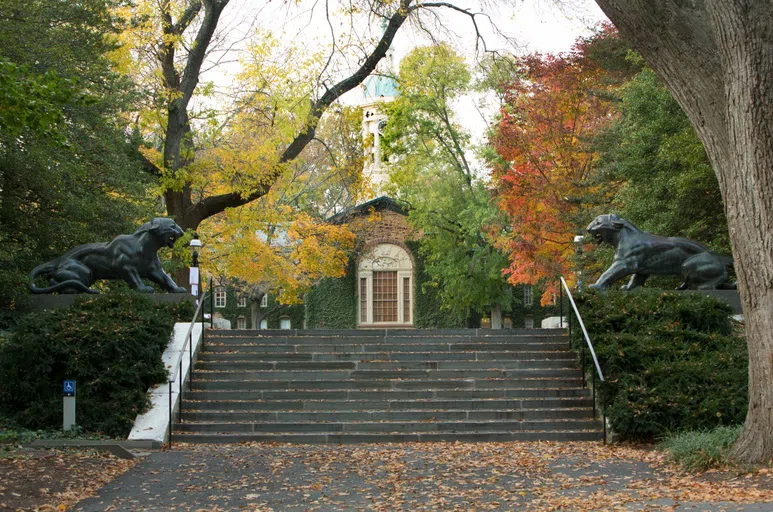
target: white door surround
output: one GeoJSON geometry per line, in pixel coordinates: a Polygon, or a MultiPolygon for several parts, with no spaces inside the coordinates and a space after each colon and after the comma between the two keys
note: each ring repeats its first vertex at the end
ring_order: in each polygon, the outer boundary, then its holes
{"type": "Polygon", "coordinates": [[[361,257],[358,265],[357,282],[358,309],[357,314],[359,327],[413,327],[413,285],[414,287],[413,264],[411,256],[406,249],[393,243],[380,243],[366,250],[361,257]]]}

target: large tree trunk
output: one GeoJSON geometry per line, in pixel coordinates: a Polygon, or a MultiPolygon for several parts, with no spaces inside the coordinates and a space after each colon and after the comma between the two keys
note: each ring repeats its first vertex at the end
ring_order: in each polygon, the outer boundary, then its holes
{"type": "Polygon", "coordinates": [[[725,0],[595,0],[610,19],[659,74],[684,109],[699,133],[717,175],[725,205],[744,315],[749,353],[749,410],[741,437],[735,447],[734,454],[741,462],[761,462],[773,459],[773,297],[773,10],[769,1],[737,0],[732,2],[725,0]]]}

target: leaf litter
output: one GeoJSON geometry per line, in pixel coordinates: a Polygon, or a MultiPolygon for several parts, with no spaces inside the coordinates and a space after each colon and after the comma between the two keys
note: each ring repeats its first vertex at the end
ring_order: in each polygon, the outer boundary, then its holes
{"type": "Polygon", "coordinates": [[[767,467],[753,473],[713,472],[696,475],[680,473],[661,452],[645,446],[605,445],[598,443],[482,443],[444,442],[432,443],[336,445],[294,445],[271,443],[248,443],[229,445],[176,445],[174,451],[155,453],[122,480],[120,489],[110,490],[110,484],[96,497],[79,504],[76,510],[100,511],[111,505],[112,510],[219,512],[235,510],[262,511],[425,511],[430,510],[473,511],[497,510],[558,511],[675,510],[682,504],[719,504],[716,510],[735,510],[743,504],[773,504],[773,480],[767,467]]]}

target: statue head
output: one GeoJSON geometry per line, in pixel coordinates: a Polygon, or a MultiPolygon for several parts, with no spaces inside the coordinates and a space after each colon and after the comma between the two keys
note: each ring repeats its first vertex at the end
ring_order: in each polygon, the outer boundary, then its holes
{"type": "Polygon", "coordinates": [[[638,229],[631,223],[615,214],[604,214],[597,217],[587,226],[587,231],[593,238],[595,242],[600,244],[606,242],[616,247],[619,240],[619,235],[623,230],[638,231],[638,229]]]}
{"type": "Polygon", "coordinates": [[[149,233],[159,246],[172,248],[177,240],[184,235],[183,229],[170,218],[162,217],[157,217],[142,225],[134,234],[149,233]]]}

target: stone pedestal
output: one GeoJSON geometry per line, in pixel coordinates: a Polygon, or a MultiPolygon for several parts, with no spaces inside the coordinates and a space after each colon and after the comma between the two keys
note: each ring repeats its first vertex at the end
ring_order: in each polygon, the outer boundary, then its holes
{"type": "MultiPolygon", "coordinates": [[[[98,295],[86,294],[42,294],[40,295],[31,295],[30,300],[27,307],[20,309],[24,312],[35,312],[70,307],[78,297],[85,297],[94,298],[98,295]]],[[[171,303],[186,301],[194,302],[196,298],[188,293],[156,293],[154,294],[141,294],[144,296],[156,302],[171,303]]]]}
{"type": "Polygon", "coordinates": [[[741,306],[740,293],[736,290],[680,290],[679,293],[691,293],[711,296],[727,304],[732,308],[735,315],[741,315],[743,314],[741,306]]]}

